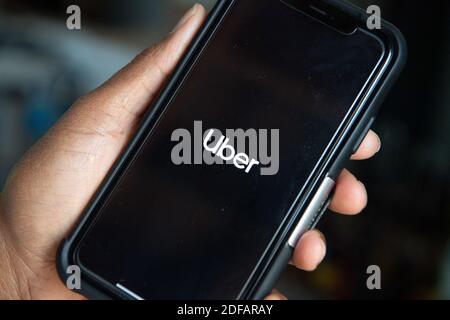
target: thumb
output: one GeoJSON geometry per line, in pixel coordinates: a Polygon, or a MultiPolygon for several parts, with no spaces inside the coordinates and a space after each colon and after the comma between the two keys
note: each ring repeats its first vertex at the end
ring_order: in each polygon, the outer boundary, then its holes
{"type": "Polygon", "coordinates": [[[172,33],[167,36],[165,40],[153,47],[147,49],[142,52],[130,63],[99,88],[86,97],[82,98],[80,103],[75,104],[69,115],[73,116],[72,120],[79,117],[84,127],[92,125],[97,131],[101,130],[107,134],[111,132],[116,133],[127,132],[146,109],[176,65],[203,21],[205,16],[205,9],[197,3],[187,12],[179,22],[172,33]]]}
{"type": "Polygon", "coordinates": [[[126,143],[139,117],[157,93],[183,53],[204,19],[205,11],[201,5],[195,5],[183,18],[172,33],[162,42],[154,47],[146,50],[99,88],[76,102],[47,134],[25,155],[12,172],[5,186],[2,206],[8,223],[16,228],[16,236],[24,247],[28,247],[30,252],[45,251],[42,256],[53,257],[58,243],[71,227],[105,176],[126,143]]]}

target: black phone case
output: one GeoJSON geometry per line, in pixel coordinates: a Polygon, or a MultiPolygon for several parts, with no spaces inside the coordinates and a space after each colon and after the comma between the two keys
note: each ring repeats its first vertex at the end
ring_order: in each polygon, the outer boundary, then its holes
{"type": "MultiPolygon", "coordinates": [[[[307,206],[325,178],[329,177],[335,180],[361,142],[374,120],[383,101],[405,64],[407,53],[405,40],[399,30],[391,24],[382,19],[382,29],[370,31],[382,39],[391,57],[389,64],[373,90],[366,96],[366,100],[358,108],[358,114],[353,116],[341,134],[338,141],[330,152],[323,164],[310,179],[308,188],[297,203],[271,246],[271,250],[259,264],[238,299],[261,299],[272,290],[281,274],[287,266],[293,250],[288,243],[290,237],[307,206]]],[[[184,77],[189,71],[195,60],[203,50],[204,46],[217,29],[228,10],[236,0],[219,0],[182,58],[167,84],[145,116],[136,134],[132,139],[125,151],[117,161],[88,205],[79,222],[71,233],[60,245],[57,256],[57,270],[62,280],[66,282],[71,275],[66,272],[69,266],[74,265],[74,252],[77,244],[95,220],[94,208],[105,202],[108,197],[108,190],[117,183],[120,178],[119,174],[139,148],[154,126],[155,121],[162,112],[184,77]]],[[[120,294],[107,283],[93,275],[86,279],[81,274],[81,289],[75,291],[91,299],[131,299],[125,294],[120,294]]],[[[340,0],[325,0],[324,2],[342,10],[361,25],[365,27],[368,16],[362,9],[340,0]]],[[[314,216],[314,220],[319,220],[320,216],[314,216]]],[[[318,221],[310,221],[312,225],[318,221]]]]}

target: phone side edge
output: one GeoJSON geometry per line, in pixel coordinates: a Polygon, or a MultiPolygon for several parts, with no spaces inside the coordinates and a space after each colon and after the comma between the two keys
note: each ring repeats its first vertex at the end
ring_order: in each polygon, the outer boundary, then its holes
{"type": "MultiPolygon", "coordinates": [[[[380,84],[375,87],[376,93],[366,104],[368,106],[358,126],[348,138],[333,164],[329,169],[327,175],[336,179],[345,167],[352,153],[355,142],[363,132],[365,127],[373,117],[376,117],[385,99],[403,70],[406,64],[408,53],[406,41],[400,30],[391,23],[382,18],[382,31],[389,41],[384,44],[389,46],[389,51],[395,53],[390,65],[380,84]]],[[[283,245],[275,248],[275,254],[273,259],[269,261],[262,277],[253,287],[255,288],[243,299],[259,300],[267,296],[274,287],[285,270],[290,260],[293,250],[287,242],[283,245]]],[[[353,16],[362,20],[367,15],[361,8],[342,0],[330,0],[346,10],[353,16]]],[[[298,218],[300,220],[303,212],[300,212],[298,218]]],[[[308,196],[306,193],[304,197],[308,196]]]]}

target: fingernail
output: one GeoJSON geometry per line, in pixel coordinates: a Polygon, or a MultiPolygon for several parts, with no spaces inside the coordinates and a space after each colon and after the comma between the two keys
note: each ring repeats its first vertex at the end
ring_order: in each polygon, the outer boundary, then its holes
{"type": "Polygon", "coordinates": [[[177,31],[178,30],[192,17],[196,14],[198,9],[200,6],[197,2],[191,9],[187,11],[174,28],[172,32],[172,33],[177,31]]]}
{"type": "Polygon", "coordinates": [[[379,153],[381,151],[382,145],[381,139],[377,133],[376,136],[378,140],[378,149],[376,153],[379,153]]]}
{"type": "Polygon", "coordinates": [[[321,257],[320,261],[321,263],[324,259],[326,255],[326,239],[322,232],[321,232],[317,230],[318,234],[322,241],[321,242],[321,257]]]}
{"type": "Polygon", "coordinates": [[[378,141],[378,148],[377,153],[381,151],[381,147],[383,146],[381,143],[381,139],[379,135],[377,135],[378,141]]]}
{"type": "Polygon", "coordinates": [[[322,239],[323,242],[326,243],[326,239],[324,235],[321,231],[317,230],[316,231],[321,239],[322,239]]]}
{"type": "Polygon", "coordinates": [[[367,189],[364,183],[360,181],[357,182],[360,184],[361,188],[363,191],[365,199],[365,201],[363,209],[361,211],[365,209],[367,207],[368,203],[368,194],[367,189]]]}

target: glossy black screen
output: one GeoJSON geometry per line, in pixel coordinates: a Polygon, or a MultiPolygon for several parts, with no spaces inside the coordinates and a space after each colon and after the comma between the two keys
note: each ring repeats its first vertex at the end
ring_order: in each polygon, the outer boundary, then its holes
{"type": "Polygon", "coordinates": [[[289,7],[277,0],[254,1],[238,1],[208,45],[170,104],[164,116],[101,212],[101,216],[79,244],[78,261],[82,267],[114,285],[118,283],[145,299],[209,299],[237,297],[318,160],[383,55],[382,45],[374,38],[359,30],[350,35],[343,34],[289,7]],[[170,139],[175,129],[184,128],[194,136],[194,121],[202,121],[203,129],[216,128],[225,133],[225,129],[279,129],[279,171],[273,175],[262,175],[257,166],[247,174],[233,165],[175,165],[170,157],[176,143],[170,139]]]}

